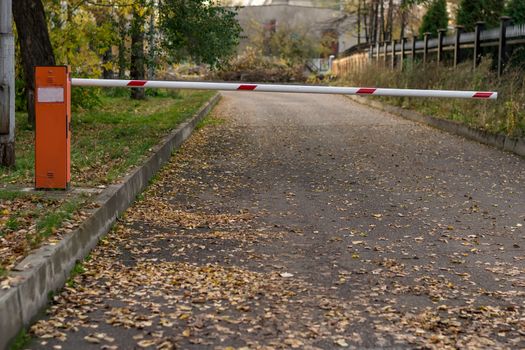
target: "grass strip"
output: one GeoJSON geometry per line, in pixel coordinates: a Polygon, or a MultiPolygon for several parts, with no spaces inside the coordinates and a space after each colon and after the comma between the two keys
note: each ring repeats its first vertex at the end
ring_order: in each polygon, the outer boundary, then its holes
{"type": "MultiPolygon", "coordinates": [[[[192,115],[212,96],[214,92],[185,90],[181,92],[171,93],[165,92],[141,101],[132,100],[127,97],[113,97],[105,96],[101,98],[101,105],[92,110],[74,112],[72,118],[72,127],[73,131],[71,152],[72,172],[72,186],[96,186],[115,182],[132,167],[138,164],[153,146],[172,129],[192,115]]],[[[16,167],[12,169],[0,168],[0,182],[5,183],[31,185],[34,177],[34,134],[27,124],[27,114],[17,112],[16,119],[17,126],[16,135],[16,167]]]]}

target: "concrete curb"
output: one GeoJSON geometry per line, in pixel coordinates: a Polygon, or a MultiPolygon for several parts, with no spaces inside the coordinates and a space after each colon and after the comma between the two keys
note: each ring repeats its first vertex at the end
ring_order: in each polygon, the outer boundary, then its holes
{"type": "Polygon", "coordinates": [[[137,195],[148,185],[149,181],[165,162],[170,159],[173,149],[178,148],[191,134],[198,122],[206,116],[220,99],[220,94],[216,94],[188,121],[184,123],[163,139],[159,145],[155,147],[154,152],[144,163],[123,179],[122,183],[110,186],[101,193],[95,201],[101,205],[96,209],[90,211],[88,217],[77,230],[67,235],[57,244],[43,246],[27,257],[10,273],[10,277],[21,280],[17,285],[9,289],[0,291],[0,349],[6,349],[11,341],[23,327],[27,327],[37,317],[39,313],[48,303],[48,295],[63,286],[76,262],[82,260],[95,246],[101,236],[107,232],[115,222],[117,217],[131,205],[137,195]]]}
{"type": "Polygon", "coordinates": [[[428,125],[438,129],[489,145],[514,153],[521,156],[525,156],[525,139],[521,138],[514,138],[501,134],[497,134],[482,130],[479,130],[457,122],[429,116],[410,110],[403,109],[399,107],[394,106],[367,98],[358,96],[346,96],[354,101],[401,117],[410,120],[428,125]]]}

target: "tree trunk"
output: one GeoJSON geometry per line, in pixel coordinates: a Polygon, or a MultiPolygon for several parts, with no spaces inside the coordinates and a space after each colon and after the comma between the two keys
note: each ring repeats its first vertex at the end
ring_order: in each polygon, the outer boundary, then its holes
{"type": "Polygon", "coordinates": [[[156,35],[155,26],[155,7],[156,5],[154,0],[151,4],[152,5],[149,22],[149,26],[148,37],[149,41],[148,46],[148,60],[147,64],[148,70],[148,76],[147,74],[148,79],[154,79],[156,63],[155,62],[156,57],[155,46],[155,33],[156,35]]]}
{"type": "Polygon", "coordinates": [[[387,41],[392,41],[394,33],[394,0],[389,0],[388,3],[388,7],[387,22],[388,22],[386,31],[388,34],[387,41]]]}
{"type": "Polygon", "coordinates": [[[370,35],[369,30],[367,9],[366,6],[366,1],[364,4],[365,6],[363,10],[363,24],[365,31],[365,42],[368,43],[369,43],[369,39],[370,35]]]}
{"type": "Polygon", "coordinates": [[[369,13],[368,18],[369,22],[368,24],[369,30],[368,28],[369,36],[369,41],[367,42],[372,42],[375,40],[376,24],[376,15],[375,10],[376,8],[375,3],[376,5],[376,0],[372,0],[370,3],[368,11],[369,13]]]}
{"type": "Polygon", "coordinates": [[[408,8],[407,10],[408,3],[407,5],[406,0],[402,0],[401,3],[401,10],[400,8],[401,13],[400,34],[400,39],[402,40],[405,36],[406,27],[407,23],[407,14],[408,8]]]}
{"type": "Polygon", "coordinates": [[[6,167],[14,167],[15,163],[15,145],[14,141],[9,141],[11,142],[1,142],[0,145],[0,165],[6,167]]]}
{"type": "Polygon", "coordinates": [[[358,45],[361,44],[361,5],[362,0],[358,0],[357,19],[357,43],[358,45]]]}
{"type": "Polygon", "coordinates": [[[380,29],[379,37],[379,41],[385,41],[385,27],[384,8],[384,0],[380,0],[379,17],[380,15],[379,31],[380,29]]]}
{"type": "Polygon", "coordinates": [[[118,22],[119,31],[120,37],[118,45],[118,70],[119,68],[118,77],[120,79],[125,79],[126,77],[127,58],[126,57],[126,40],[127,34],[126,25],[126,21],[124,17],[121,17],[118,22]]]}
{"type": "MultiPolygon", "coordinates": [[[[138,8],[134,5],[131,32],[131,58],[130,71],[131,79],[139,80],[143,80],[145,77],[144,32],[145,17],[140,12],[138,8]]],[[[142,88],[131,88],[131,99],[145,99],[145,90],[142,88]]]]}
{"type": "Polygon", "coordinates": [[[104,79],[113,79],[114,77],[114,73],[112,69],[107,67],[113,60],[113,55],[110,47],[106,50],[102,56],[103,66],[103,70],[102,74],[104,79]]]}
{"type": "Polygon", "coordinates": [[[379,1],[377,0],[375,0],[374,13],[374,32],[373,41],[374,43],[377,42],[378,38],[379,28],[378,29],[379,19],[379,1]]]}
{"type": "Polygon", "coordinates": [[[26,93],[27,97],[28,121],[30,125],[34,126],[35,122],[34,103],[34,66],[51,66],[55,65],[55,59],[48,32],[44,9],[41,0],[16,0],[12,2],[14,20],[16,25],[22,60],[26,93]]]}

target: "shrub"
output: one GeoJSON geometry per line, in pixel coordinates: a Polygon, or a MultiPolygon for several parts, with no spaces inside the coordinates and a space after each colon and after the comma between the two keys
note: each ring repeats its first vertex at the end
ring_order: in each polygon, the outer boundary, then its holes
{"type": "Polygon", "coordinates": [[[263,56],[259,50],[249,47],[243,54],[232,60],[218,71],[212,73],[211,78],[229,81],[279,82],[287,82],[300,81],[304,80],[303,74],[304,66],[300,64],[290,65],[283,60],[276,58],[263,56]]]}

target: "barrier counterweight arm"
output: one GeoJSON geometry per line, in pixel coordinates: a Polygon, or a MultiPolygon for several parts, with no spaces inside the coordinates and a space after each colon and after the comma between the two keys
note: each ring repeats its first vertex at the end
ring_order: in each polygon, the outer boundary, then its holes
{"type": "Polygon", "coordinates": [[[295,85],[235,83],[173,81],[133,80],[99,79],[88,79],[72,78],[71,82],[73,86],[96,87],[113,87],[146,88],[187,89],[210,90],[271,92],[300,93],[336,94],[351,95],[364,95],[402,97],[425,97],[448,98],[473,99],[497,99],[497,92],[481,91],[428,90],[357,87],[317,86],[301,85],[295,85]]]}

